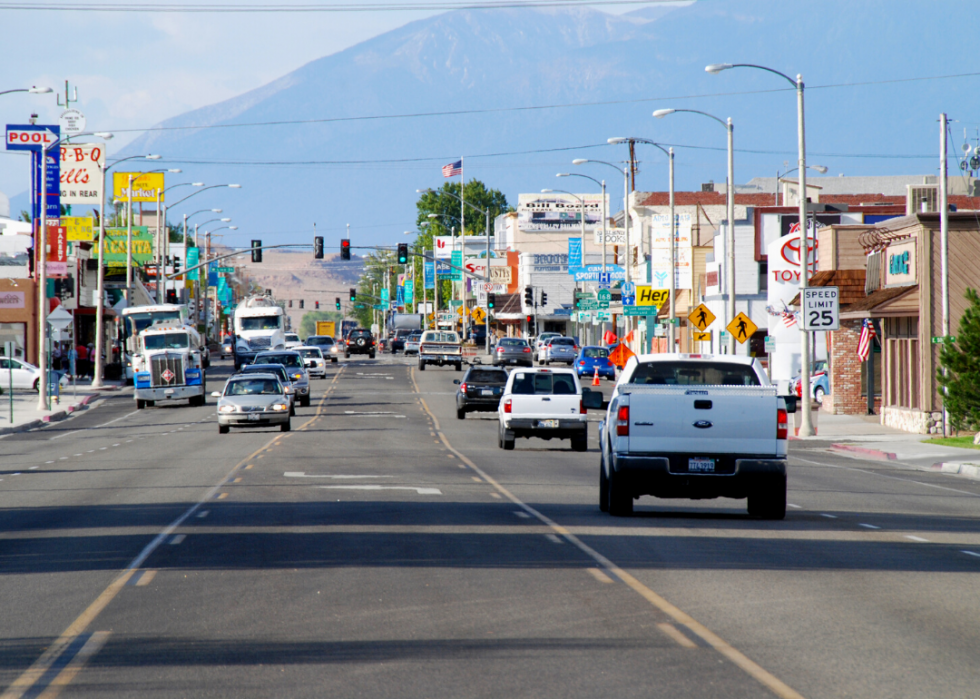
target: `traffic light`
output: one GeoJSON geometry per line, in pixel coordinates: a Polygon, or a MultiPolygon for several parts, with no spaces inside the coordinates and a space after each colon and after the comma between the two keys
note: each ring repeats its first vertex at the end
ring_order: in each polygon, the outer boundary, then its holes
{"type": "Polygon", "coordinates": [[[321,236],[314,236],[314,259],[323,259],[324,255],[324,238],[321,236]]]}
{"type": "Polygon", "coordinates": [[[524,297],[525,305],[530,306],[534,305],[533,286],[526,286],[524,292],[524,297]]]}
{"type": "Polygon", "coordinates": [[[166,292],[166,303],[171,304],[177,304],[177,294],[176,290],[172,289],[168,289],[166,292]]]}
{"type": "Polygon", "coordinates": [[[407,264],[408,260],[408,245],[404,243],[399,243],[397,250],[398,264],[407,264]]]}
{"type": "MultiPolygon", "coordinates": [[[[350,288],[349,291],[349,298],[352,303],[356,301],[356,289],[354,288],[350,288]]],[[[339,304],[339,299],[338,302],[339,304]]]]}
{"type": "Polygon", "coordinates": [[[252,248],[251,255],[251,261],[254,263],[262,263],[262,244],[261,240],[251,240],[251,247],[252,248]]]}
{"type": "Polygon", "coordinates": [[[582,305],[582,299],[580,298],[576,298],[575,301],[575,307],[577,310],[581,309],[582,305]]]}
{"type": "Polygon", "coordinates": [[[341,310],[341,301],[340,297],[335,297],[335,302],[336,310],[341,310]]]}
{"type": "Polygon", "coordinates": [[[495,309],[495,293],[487,293],[487,305],[488,309],[495,309]]]}
{"type": "Polygon", "coordinates": [[[299,301],[299,308],[302,309],[304,308],[304,301],[305,300],[301,299],[299,301]]]}
{"type": "Polygon", "coordinates": [[[350,260],[351,258],[350,241],[347,239],[341,239],[341,260],[350,260]]]}
{"type": "Polygon", "coordinates": [[[540,303],[543,307],[547,305],[547,295],[546,291],[542,290],[541,295],[541,301],[540,303]]]}
{"type": "Polygon", "coordinates": [[[173,264],[174,274],[179,274],[181,265],[181,259],[175,256],[173,258],[173,264]]]}
{"type": "Polygon", "coordinates": [[[319,302],[317,299],[315,302],[315,309],[318,310],[319,310],[319,302]]]}

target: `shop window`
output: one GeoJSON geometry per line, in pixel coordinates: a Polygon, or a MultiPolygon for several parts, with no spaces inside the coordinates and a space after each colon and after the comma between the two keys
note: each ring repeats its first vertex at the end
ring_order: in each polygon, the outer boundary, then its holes
{"type": "Polygon", "coordinates": [[[13,355],[16,358],[24,358],[26,353],[26,323],[0,323],[0,356],[6,355],[6,343],[12,342],[14,346],[13,355]]]}
{"type": "MultiPolygon", "coordinates": [[[[881,396],[882,378],[882,366],[883,362],[880,344],[877,337],[873,341],[872,357],[874,361],[874,392],[876,396],[881,396]]],[[[867,369],[869,362],[861,362],[861,376],[860,383],[862,396],[867,396],[867,369]]]]}

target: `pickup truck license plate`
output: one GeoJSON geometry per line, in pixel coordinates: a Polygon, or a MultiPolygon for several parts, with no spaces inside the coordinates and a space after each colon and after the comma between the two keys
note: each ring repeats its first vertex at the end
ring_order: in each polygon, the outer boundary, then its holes
{"type": "Polygon", "coordinates": [[[538,428],[559,428],[559,420],[550,419],[548,420],[538,420],[538,428]]]}
{"type": "Polygon", "coordinates": [[[715,470],[715,460],[710,458],[689,458],[688,471],[693,472],[713,473],[715,470]]]}
{"type": "Polygon", "coordinates": [[[262,417],[258,414],[251,414],[247,415],[247,420],[252,421],[256,421],[260,419],[262,417]]]}

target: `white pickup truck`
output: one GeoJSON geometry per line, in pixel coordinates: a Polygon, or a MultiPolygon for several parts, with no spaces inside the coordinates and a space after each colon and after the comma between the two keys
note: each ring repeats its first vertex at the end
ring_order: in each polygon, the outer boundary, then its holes
{"type": "Polygon", "coordinates": [[[633,511],[633,500],[645,494],[663,498],[709,499],[718,497],[747,498],[749,514],[767,519],[784,519],[786,507],[786,466],[788,422],[786,403],[769,381],[760,363],[752,358],[718,355],[658,354],[630,358],[611,397],[606,417],[600,425],[600,509],[616,516],[630,516],[633,511]]]}
{"type": "Polygon", "coordinates": [[[580,386],[578,378],[573,370],[556,370],[541,368],[528,368],[512,370],[498,405],[498,446],[507,450],[513,449],[517,437],[536,437],[544,439],[570,439],[573,451],[586,451],[588,442],[587,408],[601,408],[602,394],[580,386]]]}

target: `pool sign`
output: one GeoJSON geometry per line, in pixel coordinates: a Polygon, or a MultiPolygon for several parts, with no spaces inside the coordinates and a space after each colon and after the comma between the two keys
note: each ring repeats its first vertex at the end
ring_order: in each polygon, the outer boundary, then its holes
{"type": "Polygon", "coordinates": [[[60,127],[56,126],[36,125],[6,125],[6,150],[39,151],[45,148],[51,149],[60,139],[60,127]]]}

